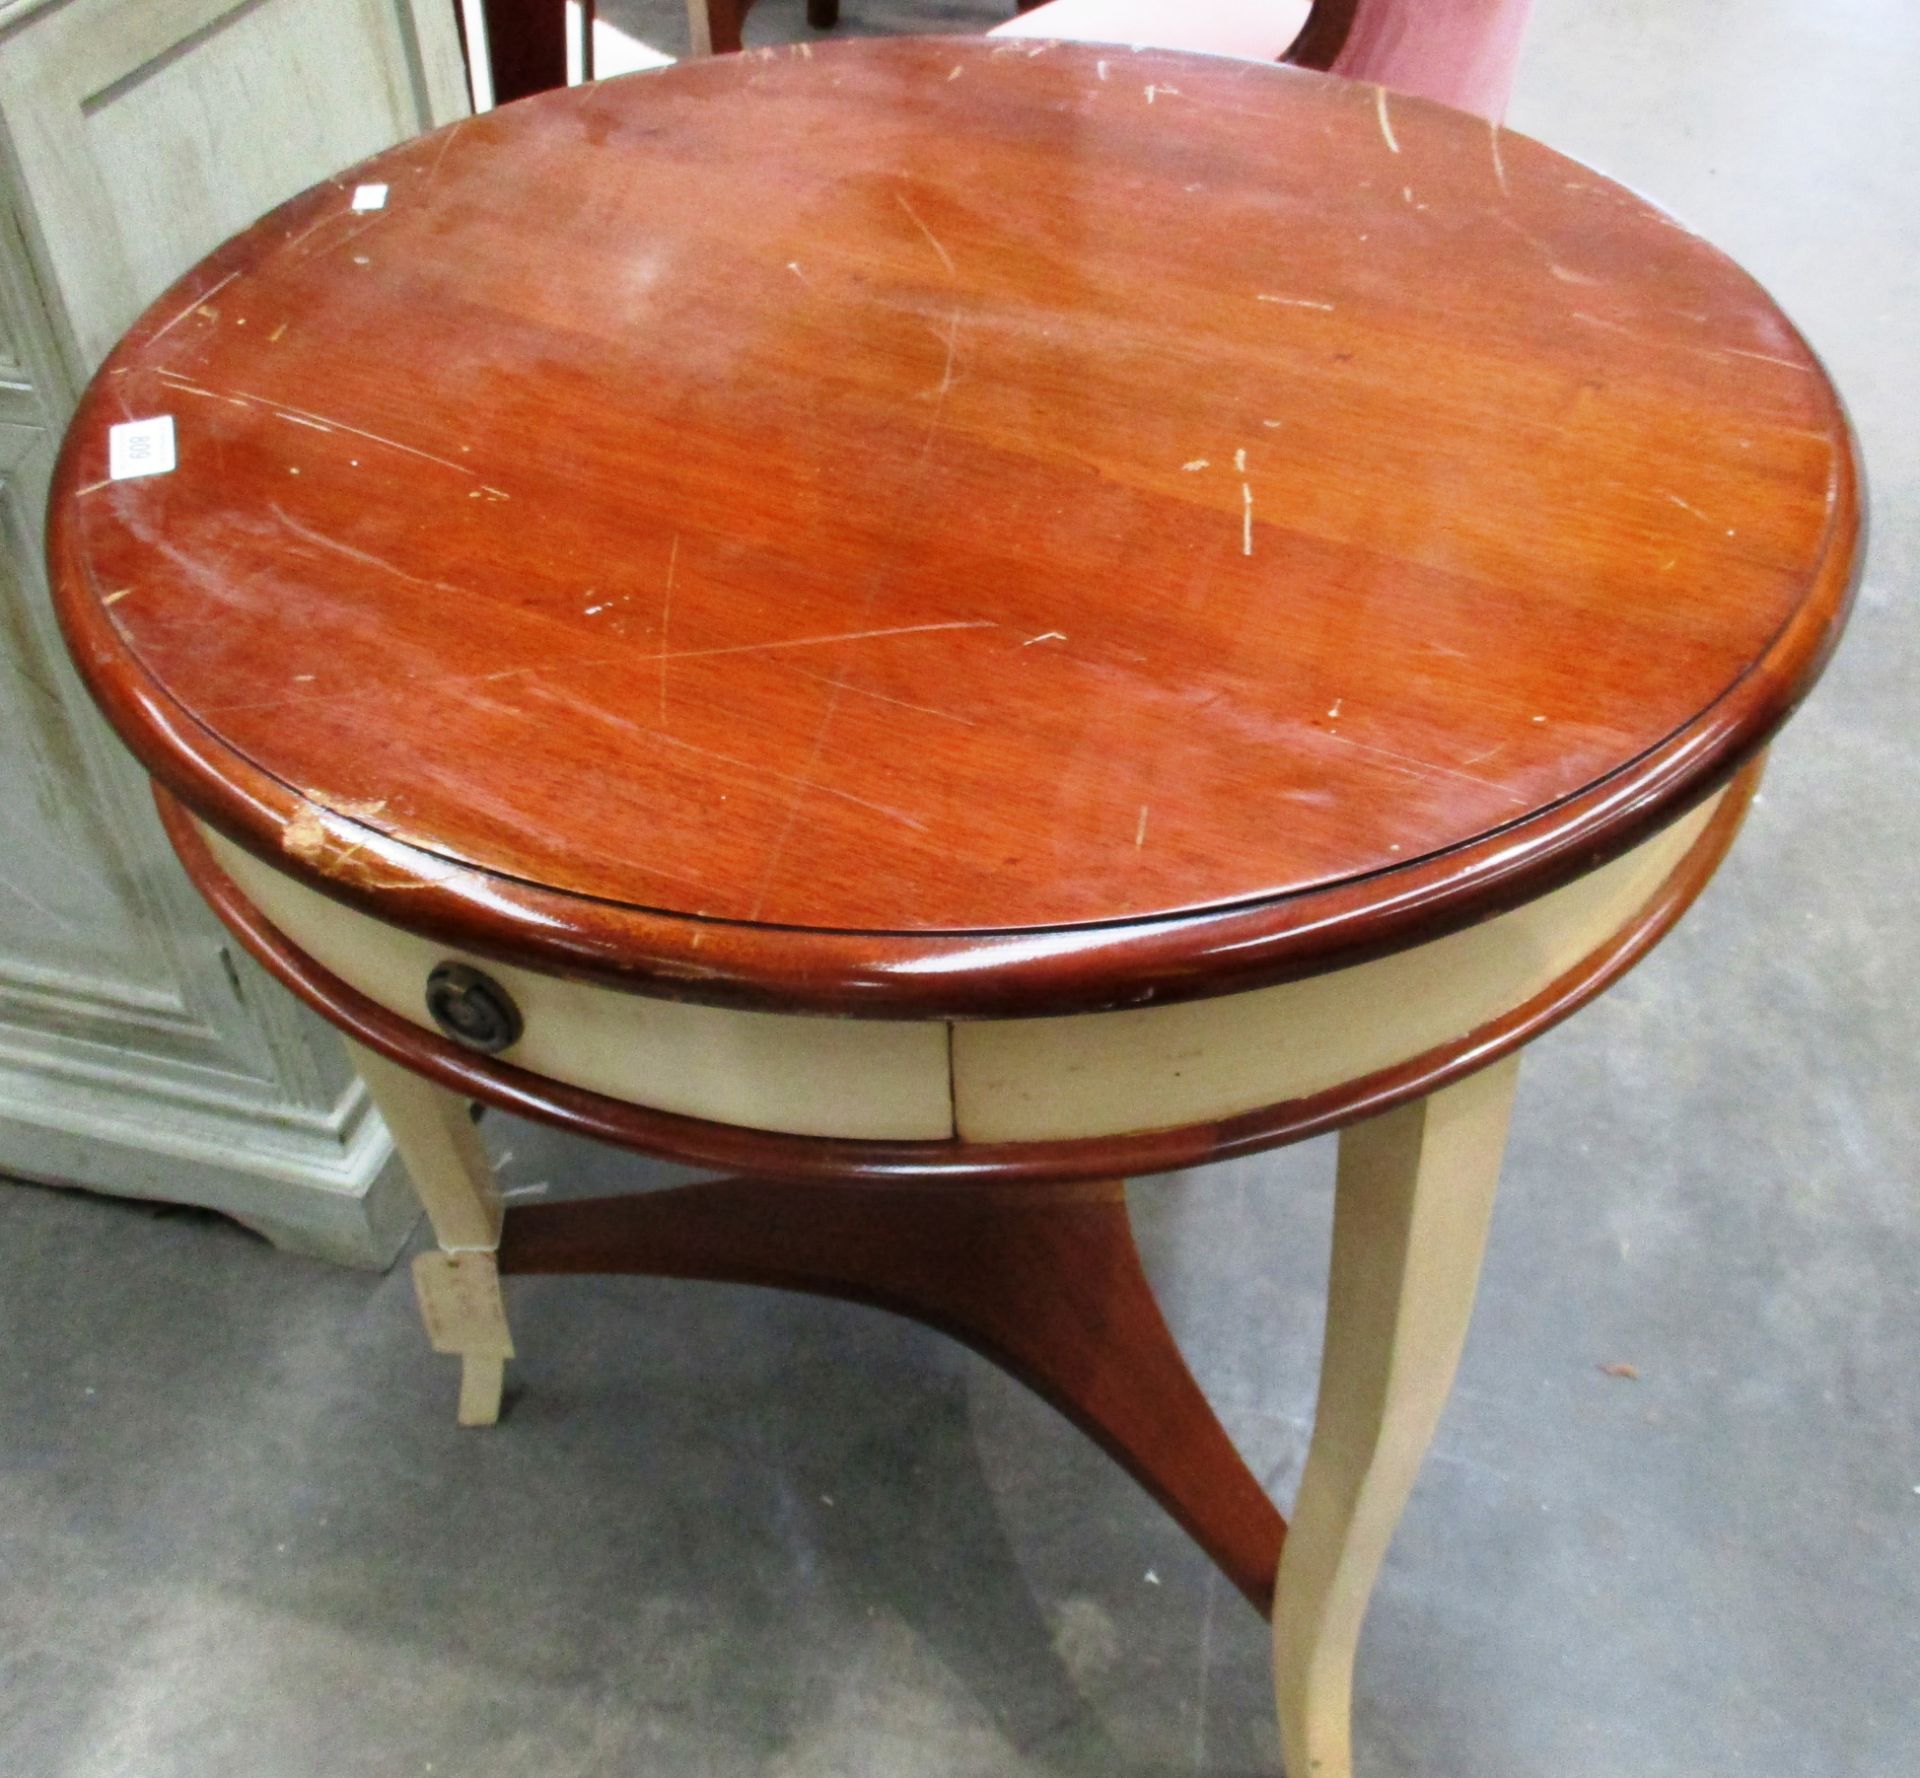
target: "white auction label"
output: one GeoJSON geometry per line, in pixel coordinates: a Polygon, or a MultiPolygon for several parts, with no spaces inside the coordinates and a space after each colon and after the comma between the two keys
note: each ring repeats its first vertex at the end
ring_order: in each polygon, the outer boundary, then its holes
{"type": "Polygon", "coordinates": [[[115,424],[109,429],[109,479],[120,480],[168,473],[177,466],[174,420],[170,414],[115,424]]]}
{"type": "Polygon", "coordinates": [[[384,183],[370,183],[360,185],[354,190],[351,207],[355,212],[377,211],[386,205],[389,187],[384,183]]]}

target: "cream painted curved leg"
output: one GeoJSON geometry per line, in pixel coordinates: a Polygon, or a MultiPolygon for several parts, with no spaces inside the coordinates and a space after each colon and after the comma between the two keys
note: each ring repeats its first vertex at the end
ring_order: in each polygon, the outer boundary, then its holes
{"type": "Polygon", "coordinates": [[[1450,1390],[1469,1323],[1500,1166],[1518,1067],[1518,1053],[1434,1094],[1341,1133],[1325,1344],[1314,1433],[1280,1565],[1274,1620],[1277,1706],[1287,1778],[1350,1778],[1351,1683],[1357,1639],[1374,1582],[1450,1390]]]}
{"type": "Polygon", "coordinates": [[[505,1360],[514,1354],[499,1283],[496,1257],[504,1218],[497,1185],[463,1099],[349,1040],[349,1054],[390,1131],[434,1231],[440,1252],[420,1254],[413,1264],[416,1293],[433,1349],[460,1356],[462,1369],[457,1422],[463,1426],[492,1425],[499,1417],[505,1360]]]}

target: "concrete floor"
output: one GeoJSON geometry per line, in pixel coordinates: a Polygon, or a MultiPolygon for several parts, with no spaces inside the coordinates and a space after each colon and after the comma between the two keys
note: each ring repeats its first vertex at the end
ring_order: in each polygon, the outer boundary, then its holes
{"type": "MultiPolygon", "coordinates": [[[[1275,1773],[1263,1628],[1135,1488],[1013,1385],[933,1336],[868,1312],[760,1293],[629,1281],[526,1281],[512,1291],[524,1357],[508,1422],[486,1435],[453,1430],[451,1365],[425,1353],[402,1272],[377,1281],[277,1255],[217,1218],[0,1188],[0,1771],[12,1778],[334,1778],[357,1775],[1039,1778],[1275,1773]]],[[[1920,212],[1909,183],[1920,156],[1920,11],[1895,0],[1542,0],[1512,121],[1654,195],[1749,264],[1803,323],[1855,406],[1875,492],[1873,555],[1850,642],[1787,740],[1735,861],[1657,958],[1532,1055],[1479,1314],[1453,1405],[1382,1579],[1357,1676],[1360,1770],[1373,1778],[1836,1778],[1920,1772],[1920,1405],[1915,1177],[1920,944],[1913,919],[1920,528],[1920,212]]],[[[1330,1152],[1322,1143],[1137,1191],[1148,1259],[1191,1360],[1263,1476],[1289,1493],[1305,1443],[1328,1215],[1330,1152]]],[[[509,1183],[588,1191],[640,1177],[632,1162],[495,1118],[509,1183]]],[[[754,36],[796,34],[798,1],[766,0],[754,36]]],[[[910,15],[952,30],[976,14],[953,4],[910,15]]]]}

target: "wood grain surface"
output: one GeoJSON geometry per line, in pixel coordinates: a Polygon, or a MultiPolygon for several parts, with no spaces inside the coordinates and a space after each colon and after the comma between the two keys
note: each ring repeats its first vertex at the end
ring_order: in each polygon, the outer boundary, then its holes
{"type": "Polygon", "coordinates": [[[893,1014],[1071,1010],[1222,991],[1353,960],[1474,920],[1592,867],[1727,779],[1810,686],[1845,612],[1858,518],[1852,446],[1834,393],[1802,340],[1753,280],[1651,205],[1528,140],[1430,104],[1280,67],[1063,45],[914,38],[756,53],[534,98],[402,147],[296,200],[212,257],[139,322],[93,384],[70,433],[53,504],[52,560],[67,631],[95,693],[149,769],[217,827],[332,893],[453,943],[697,999],[893,1014]],[[108,425],[162,411],[176,418],[181,466],[169,476],[106,481],[108,425]],[[386,182],[386,208],[354,213],[355,184],[386,182]]]}

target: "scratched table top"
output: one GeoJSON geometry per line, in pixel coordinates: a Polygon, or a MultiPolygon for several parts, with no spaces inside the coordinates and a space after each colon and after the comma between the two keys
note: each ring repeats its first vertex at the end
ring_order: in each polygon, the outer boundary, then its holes
{"type": "Polygon", "coordinates": [[[54,500],[52,556],[67,630],[96,694],[156,775],[230,833],[344,896],[537,953],[553,932],[584,966],[674,972],[728,928],[868,936],[822,969],[871,984],[982,951],[1017,964],[1020,934],[1086,930],[1085,955],[1130,942],[1334,954],[1471,918],[1617,849],[1725,777],[1808,688],[1845,610],[1857,522],[1852,450],[1837,399],[1802,339],[1755,281],[1652,205],[1529,140],[1433,105],[1282,68],[1125,49],[921,37],[726,57],[522,102],[401,146],[271,213],[156,302],[95,378],[70,435],[54,500]],[[172,472],[109,479],[109,426],[170,415],[172,472]]]}

